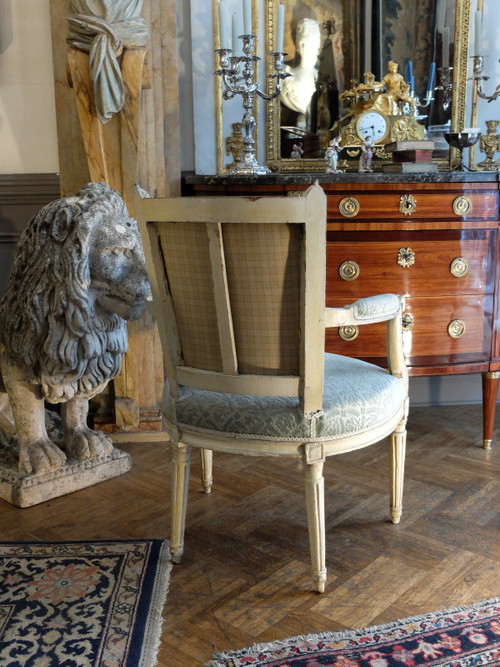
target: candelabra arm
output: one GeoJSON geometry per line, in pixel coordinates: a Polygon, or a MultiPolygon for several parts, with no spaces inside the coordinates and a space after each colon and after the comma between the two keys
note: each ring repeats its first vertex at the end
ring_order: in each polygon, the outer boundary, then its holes
{"type": "MultiPolygon", "coordinates": [[[[482,91],[480,83],[478,81],[477,88],[477,92],[478,96],[482,99],[486,99],[489,102],[491,102],[498,98],[500,94],[500,85],[498,85],[496,89],[492,95],[487,95],[482,91]]],[[[488,77],[481,77],[483,81],[484,80],[488,80],[490,78],[488,77]]]]}
{"type": "MultiPolygon", "coordinates": [[[[284,79],[293,75],[290,73],[286,73],[286,72],[279,76],[279,79],[276,85],[275,91],[271,93],[265,93],[257,88],[256,92],[261,98],[267,101],[273,100],[280,95],[282,89],[280,79],[284,79]]],[[[278,75],[269,75],[269,78],[276,78],[278,75]]]]}
{"type": "Polygon", "coordinates": [[[473,94],[481,99],[485,99],[490,102],[496,99],[500,94],[500,84],[491,96],[484,93],[481,87],[481,81],[488,81],[490,77],[482,75],[484,64],[484,55],[472,55],[473,65],[473,75],[471,78],[473,82],[473,94]]]}
{"type": "Polygon", "coordinates": [[[259,92],[256,84],[252,83],[248,84],[244,83],[240,86],[238,82],[246,81],[246,77],[237,77],[236,75],[229,73],[222,73],[222,78],[226,91],[231,93],[231,97],[232,97],[238,94],[244,95],[247,94],[254,94],[259,92]]]}
{"type": "Polygon", "coordinates": [[[427,91],[426,95],[422,102],[420,102],[418,97],[415,98],[416,102],[416,106],[417,106],[422,109],[424,109],[428,108],[435,98],[432,95],[432,91],[427,91]]]}

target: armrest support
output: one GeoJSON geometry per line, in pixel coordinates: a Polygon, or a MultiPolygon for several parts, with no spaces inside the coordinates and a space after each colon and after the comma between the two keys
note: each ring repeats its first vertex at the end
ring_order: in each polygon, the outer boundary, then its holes
{"type": "Polygon", "coordinates": [[[391,374],[404,379],[408,385],[408,376],[403,349],[402,314],[404,306],[404,297],[391,294],[383,294],[362,299],[342,308],[325,308],[325,327],[336,327],[353,325],[357,326],[387,321],[387,351],[388,367],[391,374]]]}

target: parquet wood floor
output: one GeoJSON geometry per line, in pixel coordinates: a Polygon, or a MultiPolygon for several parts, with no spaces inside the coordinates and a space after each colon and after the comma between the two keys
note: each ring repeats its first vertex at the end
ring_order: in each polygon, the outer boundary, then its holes
{"type": "MultiPolygon", "coordinates": [[[[489,452],[481,448],[481,406],[417,408],[410,410],[403,519],[397,527],[388,520],[388,471],[386,443],[330,459],[325,466],[328,583],[324,595],[311,592],[302,471],[300,462],[214,455],[214,490],[208,497],[201,491],[199,455],[194,451],[183,562],[172,570],[158,667],[199,667],[212,656],[213,649],[231,649],[299,634],[356,628],[500,595],[500,425],[495,431],[493,448],[489,452]]],[[[57,540],[168,537],[170,490],[170,453],[165,442],[119,444],[133,455],[133,470],[124,476],[23,511],[0,500],[0,527],[2,540],[57,540]]]]}

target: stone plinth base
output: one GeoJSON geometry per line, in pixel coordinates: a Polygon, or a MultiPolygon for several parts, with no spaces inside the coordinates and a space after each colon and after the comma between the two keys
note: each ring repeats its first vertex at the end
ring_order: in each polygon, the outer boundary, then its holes
{"type": "Polygon", "coordinates": [[[128,472],[131,468],[131,458],[129,454],[115,448],[111,454],[100,458],[81,461],[70,460],[62,467],[47,473],[29,474],[18,472],[17,463],[0,461],[0,498],[20,508],[26,508],[54,498],[59,497],[96,484],[128,472]]]}

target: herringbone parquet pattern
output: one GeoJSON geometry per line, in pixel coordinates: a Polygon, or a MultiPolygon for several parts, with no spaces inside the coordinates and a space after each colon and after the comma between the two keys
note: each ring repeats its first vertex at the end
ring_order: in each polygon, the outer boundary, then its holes
{"type": "MultiPolygon", "coordinates": [[[[500,594],[500,428],[496,429],[492,451],[481,448],[481,407],[415,408],[410,412],[404,510],[401,525],[395,526],[388,520],[388,468],[386,443],[330,459],[325,466],[328,583],[324,595],[311,592],[308,544],[301,463],[293,461],[214,455],[214,490],[208,497],[201,491],[199,457],[194,451],[183,562],[173,569],[166,608],[159,667],[198,667],[211,657],[214,648],[231,649],[294,635],[366,626],[450,606],[469,603],[500,594]]],[[[30,509],[19,510],[1,501],[0,526],[3,540],[51,540],[168,537],[170,490],[170,455],[166,443],[119,444],[133,455],[133,468],[130,474],[30,509]]]]}

